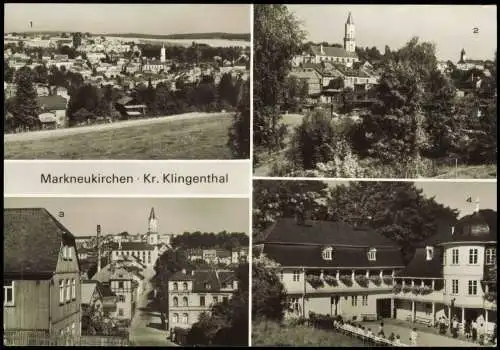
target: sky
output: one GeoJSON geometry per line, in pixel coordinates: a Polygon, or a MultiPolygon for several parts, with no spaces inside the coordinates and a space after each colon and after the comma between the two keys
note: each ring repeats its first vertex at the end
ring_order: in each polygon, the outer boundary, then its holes
{"type": "Polygon", "coordinates": [[[177,234],[196,231],[216,233],[225,230],[229,232],[243,232],[248,234],[249,228],[249,200],[236,198],[165,198],[161,199],[155,198],[44,198],[38,197],[34,198],[5,198],[4,203],[5,208],[41,207],[46,209],[66,227],[75,236],[95,235],[97,224],[101,224],[102,234],[112,234],[126,231],[131,234],[146,233],[151,208],[154,207],[156,216],[159,222],[159,228],[160,234],[168,233],[177,234]],[[64,217],[58,217],[60,211],[64,211],[64,217]]]}
{"type": "Polygon", "coordinates": [[[126,33],[155,34],[202,33],[209,32],[250,33],[250,5],[200,4],[64,4],[11,3],[5,5],[5,13],[4,28],[5,32],[30,31],[30,21],[34,22],[32,30],[49,31],[88,32],[97,34],[126,33]]]}
{"type": "MultiPolygon", "coordinates": [[[[470,214],[475,210],[476,206],[475,202],[479,198],[479,205],[480,209],[490,209],[497,210],[497,201],[496,194],[497,192],[496,183],[492,182],[442,182],[438,181],[426,182],[414,182],[415,186],[423,191],[423,195],[427,198],[435,197],[436,202],[453,209],[457,209],[459,213],[458,218],[470,214]],[[470,196],[472,199],[472,203],[468,203],[467,200],[470,196]]],[[[348,185],[349,181],[332,181],[327,183],[331,188],[339,185],[348,185]]]]}
{"type": "Polygon", "coordinates": [[[343,43],[344,27],[349,12],[351,12],[356,32],[356,46],[367,47],[377,46],[383,54],[385,45],[389,45],[390,49],[400,48],[414,36],[418,36],[421,40],[434,42],[436,46],[436,53],[439,60],[447,60],[458,61],[461,49],[464,48],[469,58],[476,59],[493,59],[497,44],[497,25],[496,6],[468,5],[353,5],[288,5],[289,8],[303,24],[303,29],[309,33],[308,40],[316,42],[343,43]],[[478,33],[474,34],[474,28],[478,28],[478,33]]]}

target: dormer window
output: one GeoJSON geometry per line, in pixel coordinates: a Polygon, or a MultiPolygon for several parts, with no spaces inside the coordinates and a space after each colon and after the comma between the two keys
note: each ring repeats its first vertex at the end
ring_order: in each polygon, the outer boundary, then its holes
{"type": "Polygon", "coordinates": [[[426,249],[426,260],[429,261],[433,259],[434,253],[434,247],[430,246],[427,246],[426,249]]]}
{"type": "Polygon", "coordinates": [[[367,254],[368,258],[369,261],[375,261],[376,259],[376,250],[375,248],[371,248],[371,250],[370,248],[367,254]]]}
{"type": "Polygon", "coordinates": [[[332,260],[333,247],[328,247],[324,249],[323,248],[322,255],[323,260],[332,260]]]}
{"type": "Polygon", "coordinates": [[[211,290],[211,287],[209,283],[205,283],[205,289],[209,290],[210,288],[211,290]]]}

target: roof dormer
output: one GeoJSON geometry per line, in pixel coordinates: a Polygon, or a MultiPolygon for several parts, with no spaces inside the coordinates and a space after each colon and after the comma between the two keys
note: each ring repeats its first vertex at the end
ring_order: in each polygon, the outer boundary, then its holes
{"type": "Polygon", "coordinates": [[[426,252],[426,261],[431,261],[433,259],[434,255],[434,247],[430,246],[426,246],[425,250],[426,252]]]}
{"type": "Polygon", "coordinates": [[[371,261],[376,261],[376,255],[377,251],[376,248],[370,248],[367,253],[368,260],[371,261]]]}
{"type": "Polygon", "coordinates": [[[331,247],[325,247],[322,251],[322,259],[325,260],[332,260],[333,256],[333,248],[331,247]]]}

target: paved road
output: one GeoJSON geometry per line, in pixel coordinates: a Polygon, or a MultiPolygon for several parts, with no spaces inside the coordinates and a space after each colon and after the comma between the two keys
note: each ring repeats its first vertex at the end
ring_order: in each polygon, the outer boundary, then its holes
{"type": "Polygon", "coordinates": [[[167,334],[165,330],[158,329],[162,322],[158,312],[153,312],[141,309],[146,307],[148,303],[147,296],[152,289],[151,285],[149,282],[145,289],[138,299],[136,312],[130,326],[130,340],[134,346],[178,346],[171,342],[166,338],[167,334]]]}
{"type": "MultiPolygon", "coordinates": [[[[417,345],[424,347],[471,347],[476,345],[459,339],[455,339],[437,334],[424,332],[418,332],[417,345]]],[[[408,345],[410,344],[409,340],[411,328],[398,325],[389,324],[385,321],[384,328],[384,333],[388,336],[392,333],[399,335],[402,343],[408,345]]],[[[373,332],[377,332],[379,324],[375,322],[369,322],[364,324],[365,327],[371,328],[373,332]]]]}
{"type": "Polygon", "coordinates": [[[153,118],[130,120],[105,124],[77,127],[49,130],[45,130],[13,134],[4,134],[4,142],[11,142],[20,141],[35,140],[72,135],[94,132],[110,130],[136,126],[151,125],[151,124],[168,122],[201,118],[207,118],[225,115],[231,115],[231,113],[207,113],[196,112],[190,113],[153,118]]]}

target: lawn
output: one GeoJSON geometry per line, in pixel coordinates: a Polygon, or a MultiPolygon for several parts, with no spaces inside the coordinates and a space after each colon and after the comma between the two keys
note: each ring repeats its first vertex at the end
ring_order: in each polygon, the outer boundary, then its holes
{"type": "Polygon", "coordinates": [[[231,159],[232,155],[226,144],[228,137],[228,131],[233,118],[224,115],[203,119],[172,120],[161,123],[121,128],[114,130],[96,131],[74,135],[69,135],[37,140],[4,142],[4,159],[11,159],[231,159]]]}
{"type": "Polygon", "coordinates": [[[312,346],[347,347],[367,347],[368,345],[357,339],[329,331],[317,329],[303,325],[291,325],[283,326],[275,322],[267,321],[253,322],[252,331],[252,346],[312,346]]]}

